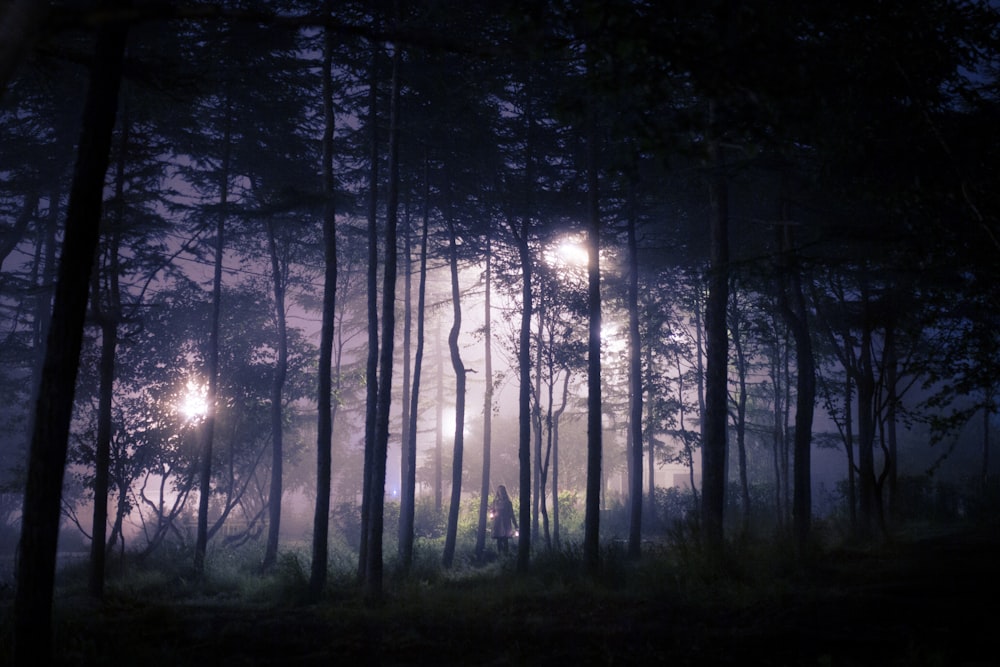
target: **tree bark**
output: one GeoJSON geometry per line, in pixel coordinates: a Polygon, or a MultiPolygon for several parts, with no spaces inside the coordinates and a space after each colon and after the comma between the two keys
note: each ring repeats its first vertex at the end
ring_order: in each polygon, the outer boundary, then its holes
{"type": "Polygon", "coordinates": [[[417,456],[417,429],[425,337],[424,333],[426,292],[428,238],[429,228],[429,185],[425,168],[425,182],[424,205],[420,246],[417,316],[416,346],[414,357],[412,386],[410,395],[409,426],[404,446],[407,463],[407,472],[402,481],[401,525],[399,538],[400,542],[399,549],[405,567],[412,565],[414,540],[416,474],[417,456]]]}
{"type": "Polygon", "coordinates": [[[285,307],[285,286],[277,246],[273,221],[269,218],[266,223],[275,303],[275,317],[277,332],[278,355],[271,385],[270,400],[272,443],[271,477],[268,499],[268,535],[262,566],[264,570],[271,569],[276,563],[279,539],[282,502],[283,440],[283,390],[287,375],[288,363],[288,342],[285,307]]]}
{"type": "MultiPolygon", "coordinates": [[[[363,479],[358,576],[362,582],[366,577],[368,539],[371,499],[369,493],[373,471],[373,457],[377,416],[379,339],[378,328],[378,224],[377,220],[379,171],[378,121],[378,109],[379,43],[372,38],[369,72],[368,102],[369,180],[367,222],[368,254],[367,271],[367,294],[368,344],[365,374],[366,400],[363,479]]],[[[376,3],[372,2],[373,8],[373,31],[378,32],[379,24],[376,3]]]]}
{"type": "Polygon", "coordinates": [[[816,389],[815,364],[799,267],[793,265],[791,257],[792,248],[790,225],[782,226],[782,271],[784,279],[779,293],[785,318],[795,342],[797,373],[797,386],[794,442],[792,522],[796,546],[800,555],[805,555],[811,526],[811,456],[812,428],[816,389]]]}
{"type": "Polygon", "coordinates": [[[743,346],[743,335],[739,300],[735,296],[731,299],[732,311],[730,319],[735,360],[735,367],[738,385],[735,420],[736,440],[740,486],[742,518],[742,530],[744,534],[748,534],[750,528],[751,514],[751,508],[746,445],[747,380],[749,372],[749,364],[743,346]]]}
{"type": "Polygon", "coordinates": [[[445,542],[442,561],[444,568],[450,568],[453,562],[457,536],[458,522],[461,505],[461,497],[463,470],[465,403],[467,372],[461,357],[458,340],[461,331],[462,315],[458,268],[458,257],[456,232],[450,212],[445,216],[449,234],[449,251],[453,313],[453,324],[449,332],[448,341],[451,360],[456,379],[455,402],[455,416],[453,450],[451,495],[445,542]]]}
{"type": "MultiPolygon", "coordinates": [[[[316,502],[314,513],[311,569],[307,596],[312,601],[319,600],[326,585],[327,573],[329,518],[332,464],[333,403],[331,369],[333,361],[334,326],[336,308],[336,294],[338,274],[333,162],[334,156],[334,119],[332,65],[334,37],[329,27],[324,34],[323,69],[322,73],[324,126],[322,145],[322,169],[325,200],[323,211],[324,284],[321,323],[317,395],[317,467],[316,502]]],[[[333,0],[325,0],[324,11],[328,16],[333,10],[333,0]]]]}
{"type": "MultiPolygon", "coordinates": [[[[634,210],[630,210],[627,221],[628,277],[627,301],[628,313],[630,416],[629,415],[631,470],[630,485],[630,520],[628,553],[631,558],[638,558],[641,553],[641,532],[643,508],[643,417],[643,386],[638,297],[639,283],[638,278],[639,272],[638,251],[636,233],[636,222],[634,210]]],[[[634,208],[634,195],[630,189],[630,209],[634,208]]]]}
{"type": "Polygon", "coordinates": [[[106,566],[108,505],[111,452],[113,434],[112,411],[119,322],[121,314],[119,283],[119,254],[124,218],[124,190],[126,157],[129,138],[129,125],[127,110],[122,110],[121,144],[116,163],[114,219],[107,251],[108,302],[106,306],[101,302],[100,271],[94,272],[91,309],[100,328],[102,340],[99,367],[100,378],[97,435],[95,449],[94,499],[88,588],[91,596],[97,599],[103,598],[106,566]]]}
{"type": "Polygon", "coordinates": [[[723,545],[723,518],[725,502],[725,464],[727,443],[728,365],[728,334],[726,320],[728,297],[729,252],[728,247],[728,188],[723,162],[713,141],[710,163],[714,172],[710,185],[710,259],[705,317],[706,343],[705,409],[703,419],[702,466],[702,533],[706,548],[717,555],[721,553],[723,545]]]}
{"type": "Polygon", "coordinates": [[[485,549],[485,544],[490,490],[492,427],[492,408],[493,402],[491,300],[492,278],[492,232],[487,234],[484,280],[485,297],[484,310],[484,369],[485,381],[483,439],[483,458],[481,479],[480,496],[475,553],[477,561],[482,559],[485,549]]]}
{"type": "MultiPolygon", "coordinates": [[[[87,97],[85,101],[80,142],[67,215],[66,228],[39,392],[36,404],[28,459],[13,613],[13,657],[16,667],[31,667],[51,661],[52,605],[63,481],[73,403],[94,255],[98,241],[104,180],[108,167],[112,132],[116,117],[127,28],[114,24],[99,29],[87,97]]],[[[121,0],[112,6],[127,7],[127,0],[121,0]]]]}
{"type": "Polygon", "coordinates": [[[390,139],[389,160],[389,176],[385,238],[385,255],[382,298],[382,330],[379,366],[378,400],[369,494],[370,504],[365,575],[365,592],[369,601],[377,602],[381,599],[383,590],[383,558],[384,494],[388,444],[389,416],[392,399],[392,382],[395,318],[395,287],[397,275],[397,228],[399,171],[398,167],[400,75],[401,53],[398,43],[393,50],[389,135],[390,139]]]}
{"type": "Polygon", "coordinates": [[[224,244],[229,189],[232,113],[228,99],[225,104],[226,122],[223,140],[223,156],[221,165],[220,208],[217,214],[211,320],[205,372],[208,378],[207,411],[201,430],[202,438],[202,456],[199,477],[199,497],[194,564],[195,573],[199,575],[203,574],[208,538],[208,516],[212,474],[214,430],[217,416],[219,353],[224,244]]]}
{"type": "MultiPolygon", "coordinates": [[[[602,450],[603,430],[601,380],[601,332],[602,328],[600,274],[600,221],[597,162],[597,134],[594,108],[588,106],[586,131],[587,153],[586,175],[588,211],[587,234],[588,268],[588,323],[587,408],[587,470],[583,554],[584,568],[592,576],[597,574],[600,566],[600,515],[602,484],[602,450]]],[[[587,67],[594,68],[591,62],[587,67]]]]}

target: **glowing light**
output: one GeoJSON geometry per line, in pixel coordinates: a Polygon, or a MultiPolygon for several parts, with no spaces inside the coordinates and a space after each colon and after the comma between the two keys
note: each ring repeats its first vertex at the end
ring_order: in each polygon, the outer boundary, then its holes
{"type": "Polygon", "coordinates": [[[589,258],[589,252],[580,240],[572,240],[568,239],[561,242],[556,251],[557,258],[565,265],[578,266],[586,266],[589,258]]]}
{"type": "Polygon", "coordinates": [[[563,237],[543,252],[546,263],[553,267],[560,268],[586,268],[588,264],[589,254],[583,237],[576,235],[572,235],[563,237]]]}
{"type": "Polygon", "coordinates": [[[626,333],[618,324],[611,322],[603,322],[601,329],[601,336],[604,348],[608,353],[617,354],[624,352],[628,346],[628,342],[626,337],[626,333]]]}
{"type": "Polygon", "coordinates": [[[207,393],[207,389],[204,385],[200,385],[193,380],[189,380],[187,384],[186,391],[178,405],[178,410],[184,417],[188,421],[198,421],[205,417],[208,411],[207,393]]]}

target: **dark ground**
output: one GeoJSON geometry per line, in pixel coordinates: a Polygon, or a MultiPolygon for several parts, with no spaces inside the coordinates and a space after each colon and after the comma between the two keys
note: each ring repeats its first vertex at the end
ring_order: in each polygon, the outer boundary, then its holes
{"type": "Polygon", "coordinates": [[[823,666],[890,665],[965,666],[1000,665],[1000,575],[1000,535],[995,531],[976,531],[915,540],[876,550],[844,550],[828,553],[806,572],[794,573],[743,597],[728,582],[716,599],[711,599],[712,582],[705,582],[706,596],[671,595],[671,585],[628,586],[626,593],[601,585],[549,586],[511,583],[519,589],[498,594],[482,583],[445,582],[414,590],[374,610],[353,599],[330,599],[318,605],[259,605],[222,601],[112,601],[99,608],[69,599],[57,601],[57,659],[64,665],[351,665],[715,665],[804,665],[823,666]]]}

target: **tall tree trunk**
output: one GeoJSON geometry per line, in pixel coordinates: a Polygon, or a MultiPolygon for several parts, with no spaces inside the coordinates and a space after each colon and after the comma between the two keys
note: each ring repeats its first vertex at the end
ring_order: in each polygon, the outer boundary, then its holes
{"type": "Polygon", "coordinates": [[[412,337],[413,304],[412,291],[413,286],[412,273],[413,269],[410,208],[408,199],[404,216],[402,272],[403,272],[402,385],[400,431],[400,460],[399,519],[397,523],[397,554],[402,557],[403,562],[408,565],[405,555],[406,537],[404,532],[413,528],[406,521],[412,510],[408,505],[415,501],[405,491],[406,481],[413,472],[410,468],[409,446],[411,422],[410,418],[412,381],[412,337]]]}
{"type": "Polygon", "coordinates": [[[481,560],[485,551],[485,546],[490,488],[491,466],[492,410],[493,402],[491,300],[492,278],[492,231],[487,236],[484,278],[485,297],[484,302],[484,369],[485,381],[483,437],[483,458],[480,493],[480,497],[475,554],[477,561],[481,560]]]}
{"type": "Polygon", "coordinates": [[[715,139],[711,141],[709,163],[714,172],[710,184],[710,262],[708,276],[709,291],[705,311],[706,341],[706,362],[704,428],[702,447],[702,532],[706,548],[718,556],[723,548],[723,517],[725,505],[728,389],[728,335],[726,317],[728,298],[729,251],[728,246],[728,187],[724,163],[715,139]]]}
{"type": "Polygon", "coordinates": [[[560,468],[559,463],[560,440],[559,433],[560,420],[568,404],[569,392],[569,383],[571,376],[570,368],[566,367],[563,379],[561,405],[553,416],[552,435],[552,486],[553,508],[553,544],[556,549],[560,549],[560,534],[559,475],[560,468]]]}
{"type": "MultiPolygon", "coordinates": [[[[600,276],[600,219],[597,162],[597,134],[595,112],[592,105],[588,105],[586,134],[587,152],[586,174],[588,211],[587,232],[588,272],[588,310],[587,433],[587,470],[583,554],[584,568],[591,575],[597,575],[600,566],[599,549],[600,512],[602,487],[602,442],[603,432],[601,381],[601,330],[602,326],[600,276]]],[[[588,63],[588,69],[593,70],[593,63],[588,63]]]]}
{"type": "Polygon", "coordinates": [[[530,522],[530,490],[531,478],[530,459],[531,437],[531,357],[530,352],[531,332],[530,328],[533,317],[533,298],[532,294],[534,269],[530,240],[531,234],[531,201],[534,186],[535,164],[534,148],[535,136],[535,122],[532,93],[533,86],[530,76],[524,90],[525,142],[525,162],[523,188],[525,200],[518,227],[511,226],[517,245],[518,257],[521,268],[521,288],[522,300],[517,353],[519,382],[518,408],[519,514],[519,534],[517,558],[517,572],[524,574],[529,570],[532,532],[530,522]]]}
{"type": "Polygon", "coordinates": [[[853,388],[850,374],[848,374],[844,383],[845,429],[844,443],[846,452],[848,492],[849,524],[852,530],[857,531],[857,507],[856,466],[854,458],[853,409],[853,388]]]}
{"type": "Polygon", "coordinates": [[[205,372],[208,378],[207,411],[201,428],[202,440],[202,456],[199,474],[199,499],[194,564],[195,573],[203,574],[208,538],[208,517],[211,488],[214,432],[217,414],[220,328],[225,225],[227,214],[230,169],[232,115],[231,102],[227,99],[225,103],[225,129],[223,139],[223,156],[220,168],[221,174],[219,210],[217,214],[211,320],[205,372]]]}
{"type": "MultiPolygon", "coordinates": [[[[694,459],[694,449],[693,444],[694,438],[688,435],[686,427],[686,412],[684,404],[685,391],[684,372],[680,351],[675,349],[674,356],[674,363],[677,374],[677,399],[679,407],[678,414],[678,430],[681,436],[688,468],[689,483],[694,504],[699,505],[699,494],[696,482],[694,459]]],[[[703,417],[700,422],[703,426],[703,417]]]]}
{"type": "MultiPolygon", "coordinates": [[[[337,258],[336,215],[334,193],[335,185],[333,168],[334,150],[333,142],[335,117],[333,101],[333,62],[334,34],[328,26],[324,32],[322,84],[324,123],[322,142],[322,168],[324,202],[322,235],[324,256],[324,278],[317,390],[317,459],[316,498],[313,525],[312,559],[307,596],[312,601],[319,600],[326,585],[327,576],[329,519],[332,467],[333,403],[331,369],[333,361],[334,328],[338,271],[337,258]]],[[[324,13],[329,16],[333,9],[333,0],[325,0],[324,13]]]]}
{"type": "MultiPolygon", "coordinates": [[[[781,227],[782,240],[782,272],[784,280],[779,294],[785,319],[794,338],[797,364],[797,387],[794,444],[794,483],[792,509],[793,531],[799,554],[803,555],[806,551],[811,525],[811,452],[813,416],[816,389],[815,366],[805,298],[802,290],[800,269],[792,261],[791,226],[787,223],[781,227]]],[[[782,220],[788,220],[788,216],[783,205],[782,220]]]]}
{"type": "Polygon", "coordinates": [[[630,483],[630,522],[628,552],[631,558],[639,558],[641,551],[641,533],[643,506],[643,427],[643,394],[641,346],[639,323],[638,277],[639,273],[638,251],[636,233],[636,215],[634,211],[634,187],[629,188],[630,210],[627,223],[628,269],[628,282],[627,299],[628,317],[630,413],[629,419],[630,439],[631,472],[630,483]]]}
{"type": "MultiPolygon", "coordinates": [[[[550,352],[547,356],[546,368],[548,379],[546,383],[547,393],[545,424],[545,447],[544,454],[538,465],[540,471],[539,478],[540,482],[538,496],[540,497],[541,529],[546,548],[551,550],[552,545],[547,506],[547,478],[553,450],[554,426],[554,395],[555,373],[552,355],[553,338],[551,328],[547,347],[550,352]]],[[[543,431],[539,427],[539,432],[543,431]]]]}
{"type": "Polygon", "coordinates": [[[532,422],[533,426],[532,443],[534,466],[532,472],[532,505],[531,510],[532,522],[531,526],[532,534],[537,536],[539,532],[539,512],[542,483],[542,447],[543,427],[541,415],[541,398],[543,374],[542,355],[543,345],[543,322],[546,316],[547,306],[547,298],[545,286],[541,290],[536,321],[537,329],[536,334],[534,387],[533,391],[532,422]]]}
{"type": "Polygon", "coordinates": [[[747,377],[749,372],[748,363],[743,346],[740,307],[735,294],[731,300],[732,314],[730,319],[738,385],[738,390],[735,420],[736,439],[741,498],[742,520],[742,530],[744,535],[748,534],[750,527],[751,514],[746,445],[747,377]]]}
{"type": "Polygon", "coordinates": [[[530,455],[531,443],[531,359],[530,350],[532,311],[532,287],[533,267],[529,241],[530,221],[526,213],[522,220],[517,244],[522,272],[522,302],[518,349],[519,389],[518,403],[519,421],[518,451],[519,469],[519,519],[520,533],[518,543],[517,571],[526,573],[530,564],[530,542],[531,538],[530,495],[531,473],[530,455]]]}
{"type": "Polygon", "coordinates": [[[442,345],[441,326],[442,318],[438,317],[436,321],[435,349],[436,355],[436,364],[435,431],[434,458],[433,462],[434,470],[434,502],[435,510],[439,515],[443,509],[443,446],[444,424],[444,356],[442,345]]]}
{"type": "Polygon", "coordinates": [[[781,370],[781,361],[782,357],[779,336],[775,328],[775,334],[772,344],[771,362],[769,368],[772,392],[772,422],[771,426],[772,444],[772,462],[775,479],[774,511],[777,518],[779,529],[785,525],[784,506],[782,500],[782,488],[783,484],[781,460],[782,443],[784,432],[782,427],[783,401],[783,376],[781,370]]]}
{"type": "Polygon", "coordinates": [[[99,369],[100,380],[97,436],[95,447],[94,499],[88,588],[91,596],[98,599],[103,598],[106,566],[108,505],[111,451],[113,433],[112,410],[119,321],[121,316],[119,281],[119,254],[125,212],[124,191],[127,148],[129,140],[129,123],[127,110],[123,104],[121,127],[121,143],[116,164],[114,208],[110,242],[107,251],[108,301],[106,307],[102,302],[99,270],[94,273],[91,307],[94,317],[101,329],[102,342],[99,369]]]}
{"type": "Polygon", "coordinates": [[[995,410],[995,404],[994,400],[995,392],[992,384],[985,389],[983,413],[983,432],[981,450],[981,459],[979,479],[980,491],[986,492],[989,480],[989,468],[991,443],[990,432],[990,420],[991,416],[995,410]]]}
{"type": "Polygon", "coordinates": [[[896,347],[896,333],[894,323],[890,321],[886,324],[883,356],[884,360],[887,396],[886,405],[886,424],[888,444],[887,469],[887,511],[890,521],[895,521],[898,512],[897,501],[897,486],[898,478],[897,453],[898,449],[897,436],[897,414],[898,402],[897,389],[898,375],[896,347]]]}
{"type": "Polygon", "coordinates": [[[268,535],[262,567],[265,571],[270,569],[276,564],[279,539],[282,502],[283,440],[283,390],[287,375],[288,361],[288,342],[285,306],[285,284],[278,252],[273,221],[269,217],[266,222],[275,304],[275,318],[277,329],[278,355],[271,384],[270,401],[272,445],[271,475],[268,502],[268,535]]]}
{"type": "MultiPolygon", "coordinates": [[[[50,663],[52,632],[52,604],[63,482],[75,388],[94,256],[98,241],[104,180],[108,167],[112,132],[116,115],[127,29],[123,24],[113,23],[99,28],[88,92],[84,106],[81,135],[67,215],[66,228],[44,361],[32,428],[23,505],[13,615],[13,657],[16,667],[28,667],[50,663]]],[[[130,3],[124,0],[107,4],[112,8],[127,7],[130,3]]]]}
{"type": "Polygon", "coordinates": [[[401,48],[396,44],[393,51],[389,135],[389,175],[385,237],[385,256],[382,298],[382,331],[379,367],[378,404],[370,483],[370,510],[367,537],[367,564],[365,568],[365,591],[369,600],[376,601],[382,598],[383,584],[383,555],[384,497],[389,429],[389,419],[392,397],[392,373],[393,367],[397,265],[397,229],[399,174],[398,162],[399,144],[399,113],[401,48]]]}
{"type": "Polygon", "coordinates": [[[402,481],[401,526],[399,538],[400,542],[399,549],[404,566],[408,568],[412,563],[413,556],[414,536],[417,445],[417,429],[425,334],[424,336],[429,219],[429,181],[425,164],[424,202],[420,248],[418,291],[416,346],[410,399],[411,403],[408,415],[410,422],[404,447],[407,460],[407,473],[402,481]]]}
{"type": "Polygon", "coordinates": [[[858,536],[863,540],[869,540],[873,537],[876,512],[876,495],[874,461],[875,420],[873,410],[875,387],[872,356],[872,331],[867,286],[862,286],[862,326],[857,384],[859,440],[858,445],[859,487],[858,536]]]}
{"type": "MultiPolygon", "coordinates": [[[[650,400],[646,402],[646,418],[648,426],[648,431],[645,435],[648,441],[648,450],[646,462],[648,483],[648,513],[647,524],[656,526],[655,468],[656,440],[654,426],[653,400],[651,394],[650,400]]],[[[646,365],[646,391],[652,392],[652,372],[653,367],[652,358],[652,345],[647,344],[644,349],[646,365]]]]}
{"type": "MultiPolygon", "coordinates": [[[[367,289],[368,343],[365,375],[366,399],[363,482],[358,575],[361,581],[367,580],[366,570],[369,560],[367,553],[371,502],[370,491],[373,487],[374,456],[378,400],[378,361],[379,357],[378,312],[378,224],[377,220],[379,168],[377,93],[379,50],[379,44],[372,39],[369,70],[368,110],[369,154],[369,183],[367,221],[368,242],[367,289]]],[[[377,14],[373,12],[375,16],[373,31],[379,30],[377,14]]]]}
{"type": "Polygon", "coordinates": [[[462,321],[461,298],[459,282],[457,241],[454,223],[449,210],[445,217],[449,235],[449,252],[453,314],[453,322],[448,338],[450,356],[456,379],[455,402],[455,416],[453,450],[451,495],[442,562],[445,568],[450,568],[453,562],[457,535],[459,514],[461,507],[461,497],[463,470],[465,407],[466,399],[466,370],[460,354],[458,342],[462,321]]]}

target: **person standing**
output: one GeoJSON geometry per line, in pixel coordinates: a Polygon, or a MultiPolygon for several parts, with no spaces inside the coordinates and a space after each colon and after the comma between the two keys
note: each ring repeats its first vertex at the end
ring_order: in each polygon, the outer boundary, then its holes
{"type": "Polygon", "coordinates": [[[493,537],[497,540],[497,553],[506,554],[509,550],[509,539],[517,535],[518,526],[512,502],[509,497],[505,486],[501,485],[498,489],[491,508],[491,516],[493,520],[493,537]]]}

